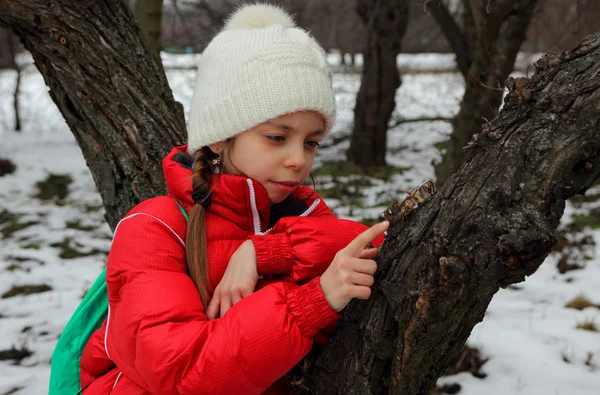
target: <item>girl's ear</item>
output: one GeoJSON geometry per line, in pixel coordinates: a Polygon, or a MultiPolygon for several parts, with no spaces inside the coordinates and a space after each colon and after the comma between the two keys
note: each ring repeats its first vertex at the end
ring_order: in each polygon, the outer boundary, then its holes
{"type": "Polygon", "coordinates": [[[209,148],[214,154],[219,155],[222,153],[224,148],[225,142],[219,142],[217,143],[211,144],[208,146],[209,148]]]}

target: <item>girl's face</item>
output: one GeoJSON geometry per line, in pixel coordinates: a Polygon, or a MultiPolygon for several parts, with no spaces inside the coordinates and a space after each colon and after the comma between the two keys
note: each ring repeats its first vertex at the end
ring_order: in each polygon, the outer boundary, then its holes
{"type": "Polygon", "coordinates": [[[258,125],[236,136],[227,153],[223,157],[225,168],[232,173],[240,173],[258,182],[265,188],[272,203],[278,203],[282,201],[307,178],[312,168],[316,151],[324,137],[325,121],[322,115],[314,111],[300,111],[294,113],[286,114],[258,125]]]}

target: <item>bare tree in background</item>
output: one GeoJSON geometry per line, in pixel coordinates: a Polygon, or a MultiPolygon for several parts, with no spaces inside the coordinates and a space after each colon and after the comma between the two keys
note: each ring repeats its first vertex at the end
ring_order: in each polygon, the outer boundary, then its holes
{"type": "Polygon", "coordinates": [[[395,93],[401,82],[397,62],[397,56],[400,52],[401,42],[408,22],[409,0],[359,0],[357,10],[367,29],[367,44],[363,54],[364,63],[362,73],[361,87],[357,95],[354,113],[354,123],[348,156],[349,160],[363,167],[382,166],[386,164],[385,158],[387,146],[387,135],[388,123],[395,107],[395,93]]]}
{"type": "MultiPolygon", "coordinates": [[[[464,15],[462,26],[456,21],[456,17],[448,6],[440,0],[425,0],[424,4],[427,10],[436,21],[443,33],[456,57],[457,66],[463,76],[467,81],[472,59],[472,46],[474,42],[473,27],[470,23],[469,15],[464,15]]],[[[463,9],[467,10],[467,5],[465,2],[463,9]]]]}
{"type": "Polygon", "coordinates": [[[330,47],[339,49],[341,57],[341,61],[343,65],[354,66],[357,53],[362,52],[366,46],[367,38],[366,26],[362,22],[361,17],[356,11],[356,1],[338,0],[334,0],[335,7],[332,11],[332,16],[333,24],[331,27],[332,31],[330,35],[331,42],[330,47]]]}
{"type": "MultiPolygon", "coordinates": [[[[269,3],[280,5],[293,14],[298,25],[310,31],[323,47],[349,54],[361,53],[365,48],[366,30],[355,10],[357,0],[269,0],[269,3]]],[[[537,12],[528,32],[528,40],[523,44],[528,50],[543,51],[554,45],[570,47],[587,35],[594,31],[600,22],[600,4],[598,0],[538,0],[537,12]]],[[[179,49],[191,48],[196,52],[201,52],[208,42],[222,26],[224,18],[240,4],[240,0],[164,0],[163,5],[163,47],[167,46],[179,49]]],[[[436,52],[447,52],[451,49],[447,39],[449,33],[443,34],[439,24],[439,19],[422,12],[424,7],[422,0],[409,2],[411,17],[402,44],[402,52],[407,53],[436,52]]],[[[451,16],[459,22],[450,21],[446,28],[458,28],[459,33],[470,32],[463,28],[463,13],[462,0],[429,0],[429,5],[456,3],[460,6],[452,8],[451,16]]],[[[133,10],[136,0],[127,0],[133,10]]],[[[429,13],[433,14],[435,10],[429,8],[429,13]]],[[[467,70],[461,64],[461,72],[467,70]]],[[[467,43],[471,41],[467,36],[467,43]]]]}
{"type": "Polygon", "coordinates": [[[163,47],[162,38],[162,18],[163,0],[137,0],[135,3],[135,14],[140,30],[140,34],[147,50],[152,54],[159,55],[163,47]]]}
{"type": "Polygon", "coordinates": [[[21,67],[17,61],[16,58],[18,54],[16,42],[15,43],[16,37],[12,34],[7,34],[5,38],[10,57],[10,67],[16,71],[16,80],[13,95],[14,123],[14,131],[21,131],[21,120],[19,108],[20,108],[19,101],[20,91],[22,76],[22,71],[21,67]]]}
{"type": "Polygon", "coordinates": [[[505,81],[513,70],[516,57],[526,37],[527,28],[532,18],[537,0],[463,0],[463,28],[459,26],[441,0],[426,0],[425,3],[432,15],[438,22],[456,54],[459,67],[465,78],[466,87],[459,111],[453,121],[453,130],[445,153],[441,162],[436,167],[436,176],[438,184],[442,184],[462,165],[465,155],[463,149],[475,133],[479,133],[485,124],[495,116],[500,106],[505,86],[505,81]]]}
{"type": "Polygon", "coordinates": [[[222,28],[224,21],[229,14],[234,11],[237,5],[239,5],[239,0],[221,0],[217,1],[205,0],[177,0],[177,6],[176,11],[182,25],[185,25],[185,29],[178,34],[186,44],[194,48],[195,51],[201,52],[215,35],[222,28]]]}
{"type": "Polygon", "coordinates": [[[570,47],[592,32],[598,30],[600,23],[600,0],[538,0],[538,5],[536,11],[535,17],[532,21],[528,36],[528,45],[527,49],[533,51],[538,51],[551,47],[570,47]]]}

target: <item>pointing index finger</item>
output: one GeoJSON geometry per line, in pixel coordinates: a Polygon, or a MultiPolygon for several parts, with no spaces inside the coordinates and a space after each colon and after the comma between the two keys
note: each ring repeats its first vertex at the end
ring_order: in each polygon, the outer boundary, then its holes
{"type": "Polygon", "coordinates": [[[349,254],[354,257],[358,257],[361,252],[367,244],[368,244],[378,236],[387,230],[389,226],[389,221],[384,221],[374,225],[365,231],[360,234],[347,245],[343,250],[349,254]]]}

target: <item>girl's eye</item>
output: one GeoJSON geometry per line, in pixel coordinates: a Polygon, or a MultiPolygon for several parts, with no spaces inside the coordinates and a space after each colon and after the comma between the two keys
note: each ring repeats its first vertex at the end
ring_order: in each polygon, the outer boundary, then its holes
{"type": "Polygon", "coordinates": [[[268,135],[267,138],[275,142],[281,142],[285,141],[285,136],[279,135],[268,135]]]}
{"type": "Polygon", "coordinates": [[[310,147],[315,148],[319,148],[320,146],[320,142],[316,141],[307,141],[306,144],[308,144],[310,147]]]}

